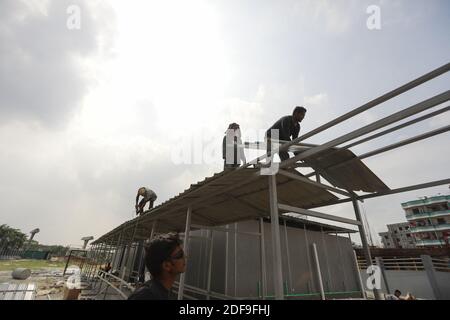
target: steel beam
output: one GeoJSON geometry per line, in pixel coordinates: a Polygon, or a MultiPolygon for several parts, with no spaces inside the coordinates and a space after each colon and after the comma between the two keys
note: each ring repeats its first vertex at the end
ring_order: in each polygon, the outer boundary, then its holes
{"type": "Polygon", "coordinates": [[[297,174],[294,174],[290,172],[281,169],[277,172],[280,174],[296,180],[304,182],[315,186],[324,189],[350,197],[351,197],[351,194],[347,192],[340,189],[317,182],[301,176],[297,174]]]}
{"type": "Polygon", "coordinates": [[[414,80],[391,91],[359,107],[350,111],[343,115],[337,118],[332,120],[325,124],[301,136],[284,145],[280,149],[280,151],[285,151],[292,145],[296,144],[323,131],[336,125],[361,113],[389,100],[424,83],[450,71],[450,62],[414,80]]]}
{"type": "Polygon", "coordinates": [[[418,113],[426,110],[450,100],[450,90],[449,90],[405,109],[360,128],[342,136],[332,140],[317,147],[312,148],[301,153],[279,164],[280,168],[292,165],[296,162],[319,153],[326,150],[337,146],[341,144],[354,139],[378,129],[396,122],[418,113]]]}
{"type": "Polygon", "coordinates": [[[278,204],[278,208],[284,211],[297,213],[318,218],[334,221],[344,223],[360,226],[362,224],[358,221],[341,217],[336,216],[318,212],[310,210],[299,208],[287,205],[282,204],[278,204]]]}

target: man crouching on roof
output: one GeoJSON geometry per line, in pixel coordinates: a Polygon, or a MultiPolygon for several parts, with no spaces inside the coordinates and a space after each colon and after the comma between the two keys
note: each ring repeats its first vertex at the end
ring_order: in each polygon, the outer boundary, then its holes
{"type": "Polygon", "coordinates": [[[158,198],[155,192],[150,189],[145,187],[142,187],[138,189],[138,190],[136,198],[136,202],[135,206],[136,210],[136,215],[140,214],[141,215],[142,215],[144,211],[144,207],[147,202],[149,202],[149,210],[153,208],[154,201],[158,198]],[[138,205],[139,197],[142,196],[143,198],[138,205]]]}

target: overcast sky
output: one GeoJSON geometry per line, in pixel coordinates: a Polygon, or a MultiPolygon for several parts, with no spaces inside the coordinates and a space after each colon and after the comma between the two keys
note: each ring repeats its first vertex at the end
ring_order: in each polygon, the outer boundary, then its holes
{"type": "MultiPolygon", "coordinates": [[[[354,0],[324,1],[234,1],[198,0],[184,1],[0,0],[0,222],[27,232],[37,227],[42,230],[35,239],[46,244],[82,245],[81,237],[91,235],[96,238],[133,216],[136,191],[141,186],[149,186],[159,195],[156,205],[181,192],[191,184],[222,170],[220,150],[222,135],[230,122],[238,122],[250,140],[280,117],[289,114],[295,105],[303,105],[309,110],[301,128],[304,133],[368,101],[450,61],[450,3],[446,0],[415,1],[411,0],[369,1],[354,0]],[[203,160],[180,164],[176,156],[197,139],[202,140],[203,160]],[[381,11],[381,30],[369,30],[366,23],[370,15],[366,11],[370,5],[378,5],[381,11]],[[71,4],[80,7],[80,28],[69,29],[67,23],[74,11],[66,12],[71,4]]],[[[449,177],[449,133],[435,137],[364,161],[391,189],[449,177]]],[[[450,75],[444,75],[410,92],[304,142],[322,143],[449,89],[450,75]]],[[[374,234],[385,230],[385,224],[406,221],[400,203],[426,195],[449,194],[448,186],[434,188],[368,200],[362,205],[374,234]]],[[[450,117],[447,113],[351,150],[358,154],[449,124],[450,117]]],[[[354,217],[350,205],[322,208],[324,212],[354,217]]]]}

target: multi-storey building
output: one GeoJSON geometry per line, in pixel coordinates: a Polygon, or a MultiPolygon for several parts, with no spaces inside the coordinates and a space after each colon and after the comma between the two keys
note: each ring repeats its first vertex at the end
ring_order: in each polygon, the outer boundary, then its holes
{"type": "Polygon", "coordinates": [[[416,248],[414,237],[411,235],[409,222],[405,222],[403,223],[399,223],[387,225],[388,231],[379,233],[381,237],[382,242],[384,248],[416,248]]]}
{"type": "Polygon", "coordinates": [[[440,247],[449,246],[450,224],[450,195],[442,195],[444,196],[425,197],[421,199],[402,203],[402,206],[405,211],[406,217],[410,225],[410,230],[416,241],[416,245],[419,247],[440,247]]]}

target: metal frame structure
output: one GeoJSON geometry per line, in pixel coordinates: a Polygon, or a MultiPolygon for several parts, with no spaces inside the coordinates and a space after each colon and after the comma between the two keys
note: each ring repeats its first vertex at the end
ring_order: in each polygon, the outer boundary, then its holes
{"type": "MultiPolygon", "coordinates": [[[[272,228],[273,260],[274,264],[273,275],[275,294],[275,299],[284,299],[282,265],[281,238],[278,216],[282,214],[292,212],[304,215],[357,226],[360,234],[366,260],[368,264],[373,263],[359,206],[359,202],[366,199],[442,185],[450,183],[450,178],[399,188],[362,194],[358,194],[353,190],[340,188],[327,184],[321,170],[314,171],[304,176],[294,174],[289,171],[296,167],[308,167],[306,159],[314,157],[320,157],[325,151],[338,152],[369,141],[413,124],[449,111],[450,107],[446,106],[438,110],[396,126],[377,133],[373,132],[450,101],[450,89],[444,92],[355,130],[320,145],[306,144],[302,141],[372,108],[448,72],[450,68],[449,63],[379,97],[287,143],[281,144],[278,150],[273,149],[273,153],[283,151],[291,151],[299,147],[306,148],[291,158],[278,164],[279,171],[273,175],[268,175],[267,182],[269,187],[270,211],[260,217],[261,229],[257,235],[264,238],[261,218],[270,216],[272,228]],[[315,206],[320,207],[350,202],[352,203],[356,219],[348,219],[311,210],[314,206],[308,209],[293,207],[279,202],[277,190],[277,175],[286,176],[340,195],[346,197],[328,203],[315,206]],[[354,142],[350,142],[369,134],[373,134],[354,142]],[[308,179],[315,176],[315,180],[308,179]],[[342,147],[338,146],[349,143],[342,147]]],[[[380,148],[356,157],[358,159],[364,159],[419,141],[450,131],[450,125],[444,127],[380,148]]],[[[185,274],[181,275],[178,287],[178,300],[188,296],[184,293],[185,289],[206,293],[208,298],[214,294],[210,290],[212,239],[209,243],[209,251],[208,287],[206,291],[200,289],[195,290],[185,284],[185,274]]],[[[190,232],[194,226],[190,224],[192,216],[196,214],[192,201],[186,209],[186,220],[184,234],[184,250],[188,255],[190,232]]],[[[124,226],[117,240],[116,248],[125,245],[129,249],[133,242],[138,226],[138,218],[133,232],[127,240],[124,226]]],[[[313,264],[319,276],[319,285],[322,299],[326,299],[320,272],[316,244],[312,244],[313,264]]],[[[109,246],[117,234],[113,234],[94,242],[94,256],[105,250],[101,245],[109,246]]],[[[227,174],[232,175],[236,172],[246,169],[266,158],[268,166],[274,154],[265,154],[227,174]]],[[[265,278],[266,278],[265,264],[266,258],[263,247],[261,251],[262,279],[261,298],[267,297],[265,278]]],[[[210,240],[215,229],[225,232],[234,232],[227,224],[227,228],[221,228],[208,226],[210,240]]],[[[228,298],[229,289],[226,285],[225,295],[215,293],[216,297],[228,298]]],[[[257,173],[241,184],[247,183],[261,176],[257,173]]],[[[374,288],[374,295],[376,299],[380,299],[380,293],[374,288]]],[[[337,167],[345,164],[348,160],[332,166],[337,167]]],[[[150,238],[155,234],[155,226],[153,226],[150,238]]],[[[312,268],[311,262],[308,256],[308,265],[312,268]]],[[[252,145],[247,143],[246,147],[251,149],[252,145]]],[[[227,262],[226,273],[230,271],[227,262]]],[[[228,258],[228,240],[226,250],[228,258]]],[[[365,296],[361,281],[361,290],[365,296]]],[[[196,228],[204,227],[195,224],[196,228]]],[[[238,230],[233,230],[236,235],[238,230]]],[[[257,144],[258,148],[263,144],[257,144]]]]}

